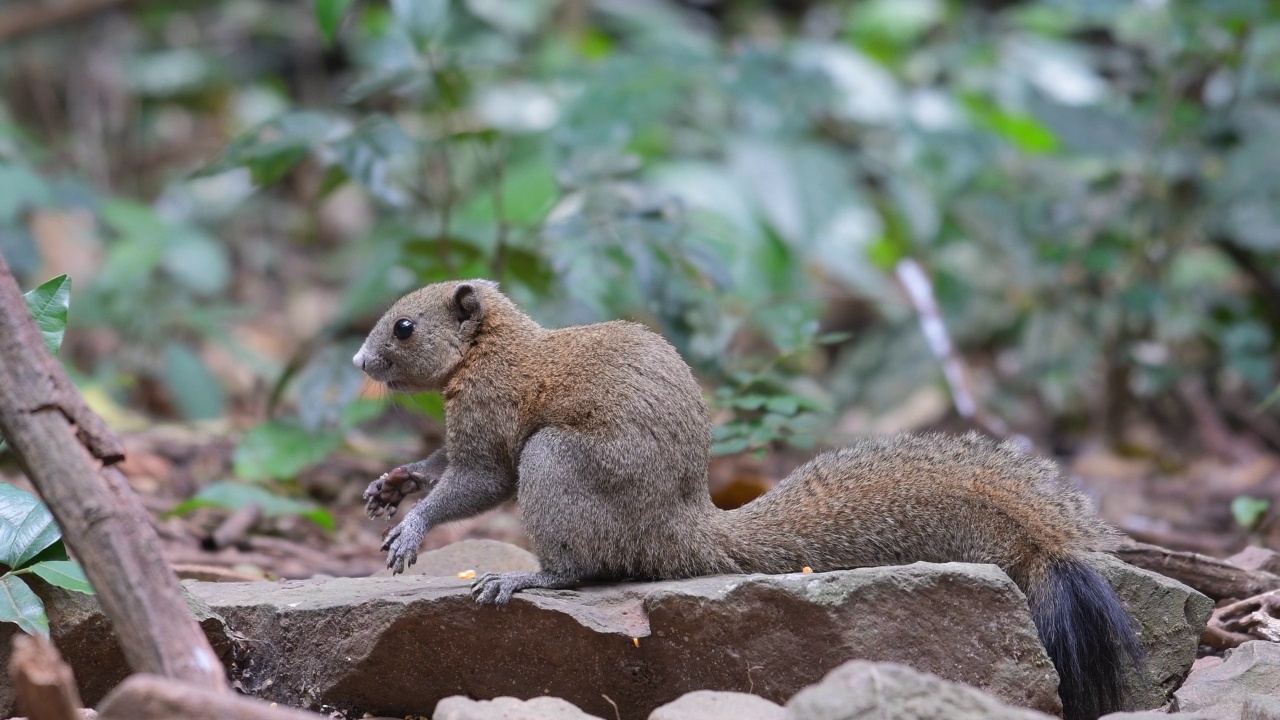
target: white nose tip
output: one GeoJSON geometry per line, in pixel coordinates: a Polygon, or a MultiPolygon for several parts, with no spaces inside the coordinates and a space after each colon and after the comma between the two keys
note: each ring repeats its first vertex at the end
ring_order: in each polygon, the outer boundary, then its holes
{"type": "Polygon", "coordinates": [[[365,354],[363,346],[357,353],[353,356],[352,361],[355,366],[363,371],[363,367],[365,359],[365,354]]]}

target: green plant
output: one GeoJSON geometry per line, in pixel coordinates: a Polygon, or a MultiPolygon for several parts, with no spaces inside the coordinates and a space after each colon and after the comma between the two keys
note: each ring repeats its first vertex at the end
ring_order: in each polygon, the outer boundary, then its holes
{"type": "Polygon", "coordinates": [[[48,635],[48,620],[42,600],[31,590],[22,575],[34,575],[53,585],[78,592],[92,594],[93,590],[78,563],[69,560],[59,530],[47,508],[33,495],[6,483],[0,483],[0,562],[7,570],[0,578],[0,621],[16,623],[26,633],[48,635]]]}

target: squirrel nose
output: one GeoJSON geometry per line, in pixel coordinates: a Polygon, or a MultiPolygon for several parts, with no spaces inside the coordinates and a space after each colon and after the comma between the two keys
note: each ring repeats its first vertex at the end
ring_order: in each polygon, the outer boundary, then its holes
{"type": "Polygon", "coordinates": [[[363,371],[364,369],[366,358],[363,346],[353,357],[352,361],[355,366],[363,371]]]}

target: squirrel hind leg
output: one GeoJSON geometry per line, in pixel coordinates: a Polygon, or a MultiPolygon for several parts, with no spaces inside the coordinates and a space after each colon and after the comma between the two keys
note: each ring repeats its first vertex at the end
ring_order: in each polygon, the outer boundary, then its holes
{"type": "Polygon", "coordinates": [[[1121,710],[1123,702],[1123,672],[1125,668],[1143,665],[1143,651],[1132,620],[1109,583],[1092,567],[1082,560],[1070,558],[1053,561],[1033,585],[1034,591],[1029,596],[1033,619],[1043,644],[1059,675],[1059,694],[1062,700],[1065,720],[1092,720],[1110,712],[1121,710]]]}
{"type": "Polygon", "coordinates": [[[544,571],[537,572],[513,572],[487,573],[476,580],[471,589],[472,597],[480,604],[491,604],[504,605],[509,602],[513,594],[522,590],[534,588],[565,589],[574,587],[580,583],[581,579],[570,575],[544,571]]]}

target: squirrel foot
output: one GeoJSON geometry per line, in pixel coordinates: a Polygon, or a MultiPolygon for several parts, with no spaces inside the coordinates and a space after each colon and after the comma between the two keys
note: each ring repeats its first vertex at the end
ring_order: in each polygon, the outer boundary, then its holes
{"type": "Polygon", "coordinates": [[[371,519],[385,514],[389,518],[394,517],[401,502],[409,495],[421,490],[425,484],[425,479],[414,474],[405,466],[400,466],[384,474],[369,485],[363,495],[363,499],[366,503],[366,513],[371,519]]]}
{"type": "Polygon", "coordinates": [[[579,582],[577,578],[545,571],[538,572],[516,572],[486,573],[474,582],[471,589],[472,595],[479,604],[491,604],[504,605],[509,601],[514,593],[525,589],[536,588],[561,589],[575,587],[579,582]]]}
{"type": "Polygon", "coordinates": [[[428,529],[419,515],[411,512],[395,527],[389,532],[384,541],[382,549],[388,551],[387,567],[392,570],[393,575],[401,573],[416,562],[418,549],[428,529]]]}

